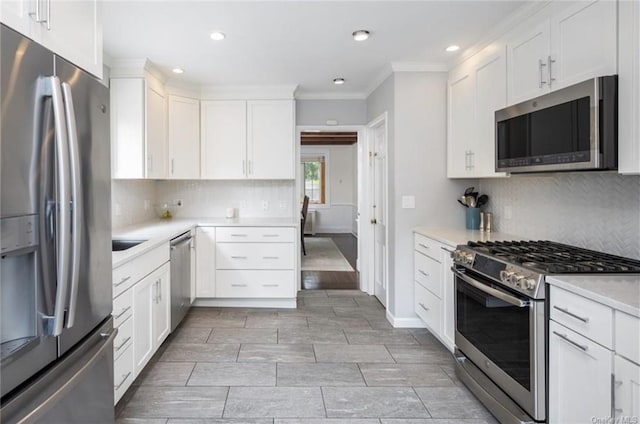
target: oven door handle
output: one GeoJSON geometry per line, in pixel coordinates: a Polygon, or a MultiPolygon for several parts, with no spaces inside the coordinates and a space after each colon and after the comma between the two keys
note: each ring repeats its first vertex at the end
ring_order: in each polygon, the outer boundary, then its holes
{"type": "Polygon", "coordinates": [[[479,281],[474,279],[454,268],[450,268],[456,276],[472,286],[486,293],[512,305],[523,308],[524,307],[528,307],[530,305],[530,301],[523,300],[504,292],[488,286],[484,284],[479,281]]]}

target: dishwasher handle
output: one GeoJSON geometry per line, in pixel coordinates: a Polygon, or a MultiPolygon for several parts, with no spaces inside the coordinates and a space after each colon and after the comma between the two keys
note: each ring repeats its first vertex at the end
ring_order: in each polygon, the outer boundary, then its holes
{"type": "Polygon", "coordinates": [[[172,240],[170,244],[171,248],[171,250],[174,250],[183,246],[188,243],[190,243],[193,237],[188,233],[184,235],[179,237],[172,240]]]}

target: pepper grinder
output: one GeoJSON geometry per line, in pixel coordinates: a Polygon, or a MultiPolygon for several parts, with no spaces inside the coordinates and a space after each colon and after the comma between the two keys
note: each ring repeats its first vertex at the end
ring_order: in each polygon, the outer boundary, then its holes
{"type": "Polygon", "coordinates": [[[488,233],[492,232],[492,213],[488,212],[485,215],[484,223],[485,225],[485,229],[484,231],[488,233]]]}
{"type": "Polygon", "coordinates": [[[486,220],[486,216],[485,212],[481,212],[480,214],[480,218],[479,231],[484,232],[486,231],[486,223],[485,225],[486,220]]]}

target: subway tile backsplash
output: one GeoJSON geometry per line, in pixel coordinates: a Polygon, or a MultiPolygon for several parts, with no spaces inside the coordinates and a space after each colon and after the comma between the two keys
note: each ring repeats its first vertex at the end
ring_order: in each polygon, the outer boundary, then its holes
{"type": "Polygon", "coordinates": [[[114,229],[119,228],[153,219],[157,216],[155,208],[156,198],[156,181],[148,180],[112,180],[112,226],[114,229]]]}
{"type": "Polygon", "coordinates": [[[480,191],[489,195],[490,200],[484,210],[494,212],[494,226],[496,230],[535,240],[547,239],[622,256],[640,259],[640,176],[624,176],[613,173],[596,173],[583,173],[555,174],[528,176],[514,176],[504,179],[480,180],[480,191]],[[511,218],[507,219],[505,210],[511,209],[511,218]]]}

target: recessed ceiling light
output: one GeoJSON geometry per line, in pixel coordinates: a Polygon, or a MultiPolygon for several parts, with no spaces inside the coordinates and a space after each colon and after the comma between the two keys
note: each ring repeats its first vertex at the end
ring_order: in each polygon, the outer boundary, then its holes
{"type": "Polygon", "coordinates": [[[172,72],[178,74],[183,74],[184,72],[185,71],[181,68],[176,68],[172,69],[172,72]]]}
{"type": "Polygon", "coordinates": [[[451,45],[446,48],[447,53],[448,52],[454,52],[460,49],[461,48],[457,45],[451,45]]]}
{"type": "Polygon", "coordinates": [[[364,41],[368,39],[370,35],[370,32],[366,30],[358,30],[354,32],[353,31],[352,35],[355,41],[364,41]]]}
{"type": "Polygon", "coordinates": [[[212,40],[219,41],[224,40],[226,36],[224,33],[220,32],[212,32],[210,36],[212,40]]]}
{"type": "Polygon", "coordinates": [[[345,83],[345,79],[343,78],[335,78],[334,80],[333,78],[333,83],[337,85],[341,85],[345,83]]]}

